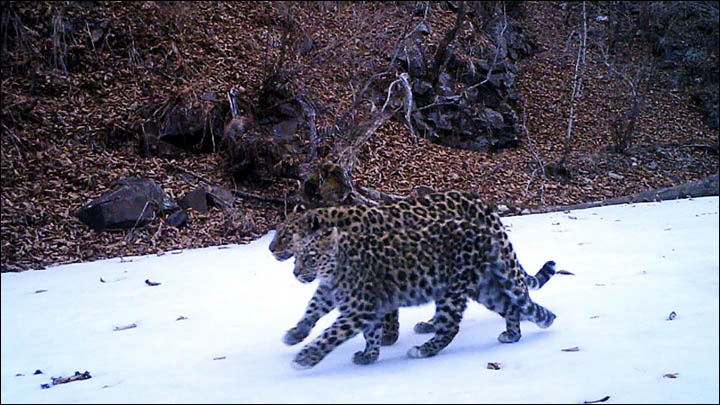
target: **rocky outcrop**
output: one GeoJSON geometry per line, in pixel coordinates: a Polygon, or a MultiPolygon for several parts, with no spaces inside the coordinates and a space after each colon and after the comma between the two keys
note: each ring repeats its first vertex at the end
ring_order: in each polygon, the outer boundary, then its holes
{"type": "Polygon", "coordinates": [[[76,215],[79,220],[98,232],[109,230],[115,230],[130,229],[134,227],[141,227],[160,216],[165,212],[173,210],[176,206],[160,187],[153,180],[138,178],[126,178],[116,182],[114,189],[77,210],[76,215]]]}
{"type": "MultiPolygon", "coordinates": [[[[407,52],[397,56],[397,65],[407,72],[411,79],[410,83],[413,94],[414,107],[411,121],[417,133],[433,142],[446,146],[479,151],[517,146],[520,132],[518,117],[514,104],[517,100],[515,89],[515,79],[518,70],[513,63],[520,58],[529,55],[534,51],[530,40],[524,35],[520,26],[510,23],[504,26],[504,20],[496,14],[486,26],[486,32],[496,40],[493,45],[473,55],[460,55],[449,49],[445,62],[445,71],[439,74],[435,84],[429,74],[430,50],[422,48],[421,33],[417,33],[408,41],[407,52]]],[[[396,119],[405,121],[399,113],[396,119]]]]}

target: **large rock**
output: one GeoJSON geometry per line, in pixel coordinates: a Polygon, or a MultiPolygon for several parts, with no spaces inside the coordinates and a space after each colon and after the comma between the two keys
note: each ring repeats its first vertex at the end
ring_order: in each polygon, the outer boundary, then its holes
{"type": "Polygon", "coordinates": [[[121,230],[144,226],[162,214],[166,209],[171,208],[173,204],[160,187],[151,180],[140,178],[126,178],[115,183],[115,188],[110,192],[105,194],[79,209],[75,214],[79,220],[98,232],[109,230],[121,230]]]}

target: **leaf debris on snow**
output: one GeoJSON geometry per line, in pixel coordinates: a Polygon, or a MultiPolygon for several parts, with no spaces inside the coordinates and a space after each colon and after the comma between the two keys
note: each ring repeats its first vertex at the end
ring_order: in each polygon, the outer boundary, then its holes
{"type": "Polygon", "coordinates": [[[501,363],[495,362],[488,362],[487,365],[487,369],[495,370],[499,370],[501,367],[501,363]]]}
{"type": "Polygon", "coordinates": [[[561,349],[561,351],[568,352],[578,352],[580,350],[576,345],[575,347],[565,348],[566,349],[561,349]]]}
{"type": "Polygon", "coordinates": [[[153,282],[148,279],[146,279],[145,282],[148,286],[157,286],[161,284],[160,282],[153,282]]]}
{"type": "Polygon", "coordinates": [[[76,371],[74,375],[67,377],[51,377],[53,386],[54,385],[62,384],[92,378],[88,370],[83,373],[78,372],[80,371],[76,371]]]}
{"type": "Polygon", "coordinates": [[[674,320],[677,315],[675,311],[672,311],[669,315],[667,319],[668,320],[670,321],[674,320]]]}
{"type": "Polygon", "coordinates": [[[115,331],[120,331],[130,329],[137,327],[138,326],[134,323],[132,323],[132,324],[120,326],[117,326],[112,329],[115,331]]]}
{"type": "Polygon", "coordinates": [[[606,396],[602,398],[597,400],[588,401],[584,401],[584,404],[598,403],[607,401],[610,397],[611,396],[606,396]]]}

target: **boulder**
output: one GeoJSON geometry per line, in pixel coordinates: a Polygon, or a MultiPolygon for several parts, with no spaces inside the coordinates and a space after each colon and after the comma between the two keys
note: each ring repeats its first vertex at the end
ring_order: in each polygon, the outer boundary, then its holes
{"type": "Polygon", "coordinates": [[[196,211],[200,213],[204,213],[208,211],[208,207],[207,196],[208,193],[206,187],[199,186],[190,192],[184,195],[178,202],[179,206],[185,209],[191,208],[196,211]]]}
{"type": "Polygon", "coordinates": [[[187,211],[185,209],[181,209],[176,211],[170,215],[164,220],[166,224],[177,228],[181,228],[187,225],[188,217],[187,211]]]}
{"type": "Polygon", "coordinates": [[[227,189],[223,187],[219,186],[212,186],[207,194],[207,200],[209,205],[217,207],[223,209],[228,208],[232,208],[234,205],[235,198],[233,193],[227,189]]]}
{"type": "Polygon", "coordinates": [[[109,230],[121,230],[144,226],[162,214],[167,207],[171,207],[172,203],[161,188],[151,180],[140,178],[126,178],[116,182],[114,189],[77,210],[75,214],[79,220],[98,232],[109,230]]]}

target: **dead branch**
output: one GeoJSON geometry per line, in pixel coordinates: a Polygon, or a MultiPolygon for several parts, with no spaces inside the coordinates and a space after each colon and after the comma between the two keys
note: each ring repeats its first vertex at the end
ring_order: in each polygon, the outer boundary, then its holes
{"type": "Polygon", "coordinates": [[[461,1],[458,8],[456,21],[454,26],[446,34],[440,43],[435,54],[433,64],[429,74],[430,83],[435,87],[437,84],[439,77],[440,69],[448,55],[448,47],[455,38],[458,31],[461,27],[465,16],[465,1],[461,1]]]}
{"type": "Polygon", "coordinates": [[[531,213],[543,213],[573,210],[591,208],[612,205],[662,201],[686,198],[695,198],[709,196],[716,196],[720,194],[719,174],[715,174],[696,181],[685,183],[681,185],[637,193],[627,196],[619,197],[606,200],[571,205],[547,207],[531,210],[531,213]]]}
{"type": "Polygon", "coordinates": [[[541,174],[540,181],[539,195],[540,201],[540,207],[544,206],[544,185],[546,180],[546,176],[545,167],[542,161],[539,156],[536,152],[526,124],[527,112],[526,108],[527,106],[527,101],[526,99],[523,109],[523,116],[522,129],[526,136],[528,140],[528,146],[529,150],[536,161],[538,165],[538,169],[535,170],[532,175],[530,180],[529,180],[525,190],[525,195],[527,196],[530,185],[537,171],[539,169],[541,174]]]}
{"type": "Polygon", "coordinates": [[[586,5],[583,0],[583,31],[579,38],[578,51],[575,68],[573,83],[573,89],[571,95],[571,99],[567,130],[563,155],[556,164],[557,167],[562,168],[570,152],[573,130],[574,114],[577,101],[581,96],[582,90],[582,80],[585,67],[585,60],[587,32],[587,24],[586,5]]]}
{"type": "Polygon", "coordinates": [[[488,70],[486,78],[482,81],[465,89],[468,90],[473,89],[479,86],[483,85],[489,81],[492,73],[497,63],[497,59],[499,55],[500,50],[503,37],[508,25],[507,17],[506,12],[505,4],[503,1],[503,25],[500,32],[495,39],[495,53],[493,59],[493,61],[488,70]]]}

